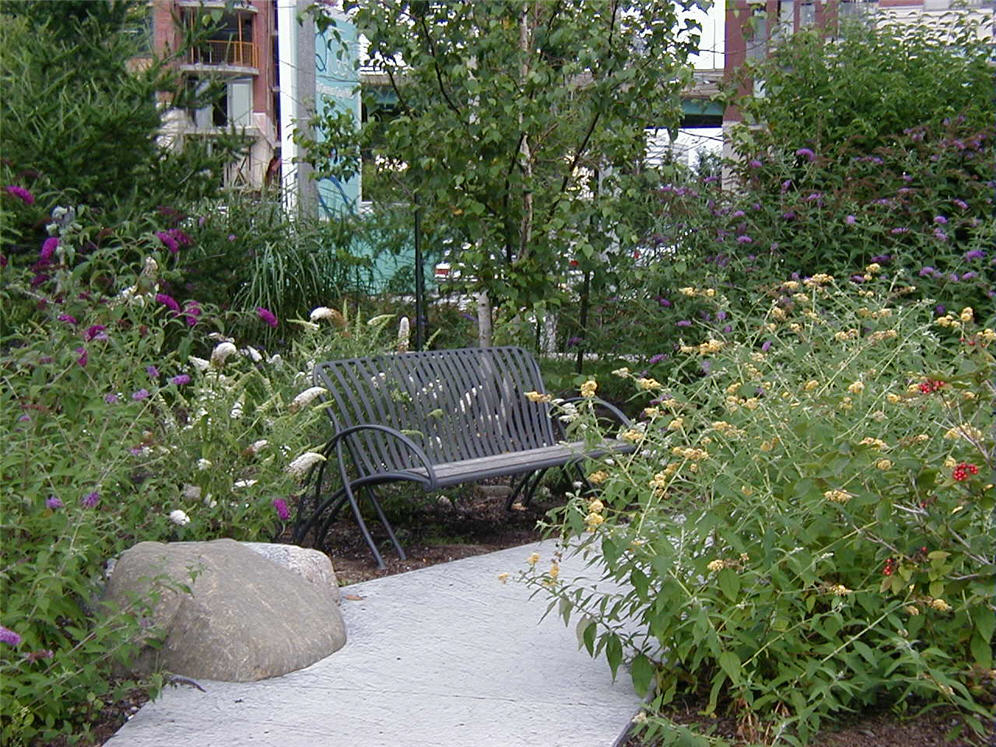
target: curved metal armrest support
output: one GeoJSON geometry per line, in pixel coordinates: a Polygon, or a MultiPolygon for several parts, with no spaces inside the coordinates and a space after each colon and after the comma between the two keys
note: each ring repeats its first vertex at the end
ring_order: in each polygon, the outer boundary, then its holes
{"type": "Polygon", "coordinates": [[[562,404],[569,404],[581,401],[591,401],[607,410],[620,424],[628,426],[632,424],[632,420],[620,410],[612,404],[600,398],[594,397],[572,397],[567,399],[563,400],[562,404]]]}
{"type": "MultiPolygon", "coordinates": [[[[418,458],[426,472],[429,482],[425,489],[430,491],[438,489],[438,480],[433,466],[423,449],[410,438],[396,429],[377,424],[361,424],[344,429],[339,432],[329,441],[324,450],[327,455],[334,447],[339,458],[341,473],[344,468],[341,452],[342,446],[346,438],[356,433],[371,430],[384,433],[398,440],[418,458]]],[[[341,476],[346,479],[345,473],[341,476]]]]}

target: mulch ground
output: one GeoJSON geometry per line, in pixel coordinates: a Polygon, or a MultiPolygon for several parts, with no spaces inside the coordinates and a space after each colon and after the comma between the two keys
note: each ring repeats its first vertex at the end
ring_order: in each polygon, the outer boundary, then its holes
{"type": "MultiPolygon", "coordinates": [[[[535,524],[553,504],[538,504],[507,512],[501,488],[469,488],[451,499],[399,493],[386,496],[384,507],[406,551],[407,559],[400,561],[376,520],[367,522],[388,567],[380,570],[350,515],[345,512],[330,530],[328,545],[337,577],[342,586],[529,543],[541,539],[535,524]]],[[[945,738],[960,722],[956,714],[935,712],[904,721],[889,713],[874,713],[843,719],[810,742],[814,747],[934,747],[945,744],[954,747],[996,747],[996,739],[971,739],[963,735],[951,740],[945,738]]],[[[707,718],[700,715],[703,703],[672,704],[667,714],[673,721],[695,727],[732,745],[758,744],[758,735],[744,735],[733,718],[707,718]]],[[[106,706],[94,723],[95,739],[78,743],[86,747],[103,744],[146,700],[141,692],[133,692],[123,701],[106,706]]],[[[630,737],[624,747],[650,747],[653,743],[630,737]]]]}

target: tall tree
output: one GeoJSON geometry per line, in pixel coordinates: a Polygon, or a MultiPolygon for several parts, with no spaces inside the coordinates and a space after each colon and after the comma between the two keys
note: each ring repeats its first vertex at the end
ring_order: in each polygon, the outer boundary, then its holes
{"type": "MultiPolygon", "coordinates": [[[[394,116],[377,117],[373,103],[368,101],[368,118],[356,133],[343,118],[330,117],[320,124],[333,151],[319,167],[345,174],[356,169],[361,148],[390,168],[403,195],[423,207],[427,233],[456,247],[463,274],[482,298],[504,305],[513,313],[555,300],[572,266],[580,272],[600,270],[607,255],[630,239],[631,180],[643,157],[647,127],[676,127],[680,117],[679,93],[688,79],[686,56],[698,47],[697,27],[682,17],[682,5],[666,1],[595,0],[458,2],[379,0],[345,3],[351,19],[369,41],[367,63],[384,74],[398,100],[394,116]],[[342,148],[353,137],[354,150],[342,148]]],[[[319,17],[319,26],[334,29],[334,19],[319,17]]]]}

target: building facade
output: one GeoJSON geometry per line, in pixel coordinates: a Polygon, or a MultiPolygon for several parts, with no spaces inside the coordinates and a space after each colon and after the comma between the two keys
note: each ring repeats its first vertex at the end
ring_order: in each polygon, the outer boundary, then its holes
{"type": "Polygon", "coordinates": [[[225,182],[228,187],[257,191],[271,185],[279,185],[279,119],[275,11],[273,0],[237,0],[233,3],[222,0],[152,0],[151,7],[153,47],[158,56],[177,56],[173,63],[183,78],[183,84],[192,93],[203,92],[212,81],[222,85],[222,95],[207,106],[179,108],[174,101],[163,101],[166,108],[163,141],[179,144],[190,138],[210,138],[234,130],[243,133],[248,140],[247,155],[226,168],[225,182]],[[196,32],[197,42],[189,45],[184,41],[196,32]]]}

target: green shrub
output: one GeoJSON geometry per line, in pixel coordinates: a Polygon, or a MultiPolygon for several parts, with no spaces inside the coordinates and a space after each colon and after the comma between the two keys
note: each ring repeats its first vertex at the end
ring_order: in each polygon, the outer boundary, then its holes
{"type": "MultiPolygon", "coordinates": [[[[567,537],[581,537],[579,550],[627,591],[618,594],[536,568],[526,576],[560,599],[565,617],[578,616],[588,650],[605,654],[614,670],[626,658],[639,692],[656,683],[655,709],[683,693],[700,696],[707,714],[722,710],[735,716],[747,738],[803,745],[830,715],[880,704],[902,710],[945,705],[957,707],[980,734],[989,715],[985,689],[992,685],[993,583],[993,437],[989,427],[993,401],[993,330],[976,325],[971,308],[933,320],[929,302],[905,303],[909,289],[874,274],[861,288],[837,284],[827,275],[770,286],[771,302],[758,317],[737,320],[735,335],[706,325],[703,343],[681,345],[681,360],[663,383],[619,369],[644,397],[653,397],[639,424],[622,435],[641,444],[637,454],[592,465],[589,477],[599,495],[574,497],[555,527],[567,537]]],[[[728,309],[724,294],[690,288],[695,298],[728,309]]],[[[661,733],[666,721],[650,718],[650,735],[661,733]]]]}

